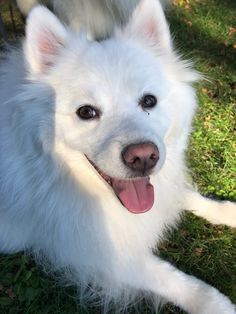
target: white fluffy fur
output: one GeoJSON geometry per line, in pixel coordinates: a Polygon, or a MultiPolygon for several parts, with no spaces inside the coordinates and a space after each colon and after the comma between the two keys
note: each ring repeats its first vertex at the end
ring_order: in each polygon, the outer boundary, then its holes
{"type": "MultiPolygon", "coordinates": [[[[195,108],[195,92],[189,83],[198,77],[180,62],[172,50],[169,32],[160,3],[154,0],[143,0],[124,30],[119,32],[112,38],[101,42],[92,42],[67,30],[46,8],[38,7],[31,12],[28,21],[23,52],[15,52],[1,65],[0,74],[1,85],[0,92],[1,104],[0,127],[0,251],[6,253],[29,250],[50,262],[54,269],[70,274],[74,282],[84,290],[100,295],[106,301],[127,303],[140,294],[153,294],[156,301],[160,298],[177,304],[190,313],[207,314],[235,314],[235,308],[228,298],[209,285],[176,269],[168,263],[153,255],[152,249],[163,236],[165,229],[175,225],[183,208],[187,205],[198,214],[218,223],[221,217],[219,208],[214,216],[211,201],[205,201],[200,195],[188,190],[185,175],[184,154],[195,108]],[[108,184],[100,176],[87,160],[85,154],[101,169],[113,177],[125,178],[128,172],[120,158],[122,148],[131,143],[144,140],[156,143],[160,151],[160,161],[150,179],[155,188],[155,203],[152,209],[144,214],[134,215],[122,206],[108,184]],[[82,104],[91,104],[100,108],[102,114],[100,119],[89,121],[80,121],[75,112],[82,104]],[[148,114],[138,104],[139,98],[146,92],[157,95],[159,105],[148,114]],[[193,193],[194,204],[190,201],[193,193]]],[[[235,225],[235,221],[222,221],[235,225]]],[[[233,218],[233,206],[229,212],[233,218]]],[[[226,210],[223,202],[222,211],[226,210]]]]}
{"type": "MultiPolygon", "coordinates": [[[[68,0],[16,0],[19,8],[24,15],[27,15],[34,6],[40,3],[50,5],[55,13],[67,24],[74,30],[78,32],[82,29],[85,28],[91,38],[104,38],[112,34],[113,30],[117,26],[125,25],[134,9],[141,0],[68,0]]],[[[168,0],[161,0],[163,7],[167,4],[168,0]]]]}

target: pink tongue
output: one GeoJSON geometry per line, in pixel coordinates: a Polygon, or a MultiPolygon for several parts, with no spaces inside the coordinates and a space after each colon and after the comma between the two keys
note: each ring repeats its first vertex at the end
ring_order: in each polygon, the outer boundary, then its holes
{"type": "Polygon", "coordinates": [[[112,186],[114,191],[122,203],[130,212],[135,213],[143,213],[151,209],[153,205],[154,201],[154,190],[153,186],[149,182],[149,177],[145,177],[140,179],[134,180],[122,180],[112,179],[112,186]]]}

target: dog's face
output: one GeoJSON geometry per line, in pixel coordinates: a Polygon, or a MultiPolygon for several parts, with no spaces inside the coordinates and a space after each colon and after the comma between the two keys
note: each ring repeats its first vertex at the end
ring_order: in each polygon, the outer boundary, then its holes
{"type": "Polygon", "coordinates": [[[168,128],[168,111],[165,105],[166,97],[170,88],[169,83],[156,60],[149,55],[145,55],[140,59],[140,49],[131,49],[129,45],[116,40],[108,40],[107,42],[88,44],[86,54],[78,58],[69,65],[62,65],[63,69],[58,69],[57,74],[53,73],[53,79],[58,80],[54,85],[57,94],[56,123],[58,137],[62,137],[68,147],[74,150],[84,153],[90,161],[110,177],[121,179],[128,179],[146,176],[150,175],[153,171],[161,168],[165,158],[165,152],[164,137],[168,128]],[[58,75],[63,71],[64,75],[63,79],[58,75]],[[70,94],[65,97],[69,90],[70,94]],[[119,49],[119,53],[114,52],[119,49]],[[74,90],[70,87],[74,85],[74,90]]]}
{"type": "MultiPolygon", "coordinates": [[[[169,70],[171,62],[177,68],[171,47],[169,32],[160,5],[145,0],[137,10],[125,30],[121,31],[112,38],[102,42],[90,42],[69,33],[52,14],[42,8],[36,8],[30,16],[28,24],[28,36],[26,40],[25,50],[31,69],[32,75],[44,80],[53,88],[55,94],[54,139],[54,148],[60,156],[63,151],[74,156],[84,155],[89,168],[92,165],[104,180],[104,184],[109,184],[124,206],[132,212],[138,213],[147,211],[152,207],[154,200],[154,189],[150,178],[161,169],[166,159],[166,153],[169,145],[183,141],[182,137],[186,137],[186,133],[191,120],[194,100],[191,89],[176,76],[176,70],[169,70]],[[153,18],[153,8],[159,14],[153,18]],[[43,14],[44,26],[39,26],[43,14]],[[37,34],[33,33],[38,26],[37,34]],[[160,27],[163,34],[159,35],[160,27]]],[[[182,77],[190,75],[186,72],[182,77]]]]}

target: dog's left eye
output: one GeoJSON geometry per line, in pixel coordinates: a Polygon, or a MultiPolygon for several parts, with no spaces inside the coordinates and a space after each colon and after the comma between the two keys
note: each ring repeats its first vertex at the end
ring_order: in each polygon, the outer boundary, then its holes
{"type": "Polygon", "coordinates": [[[76,111],[77,116],[82,119],[84,120],[88,120],[98,118],[100,113],[98,109],[93,107],[89,105],[85,105],[81,107],[76,111]]]}
{"type": "Polygon", "coordinates": [[[139,102],[139,104],[144,110],[146,109],[150,109],[156,106],[157,104],[157,99],[154,95],[150,94],[147,94],[143,96],[142,97],[139,102]]]}

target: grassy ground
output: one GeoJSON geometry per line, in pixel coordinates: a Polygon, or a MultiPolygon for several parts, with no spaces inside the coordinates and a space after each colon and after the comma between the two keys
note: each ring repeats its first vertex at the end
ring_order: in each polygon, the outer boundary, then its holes
{"type": "MultiPolygon", "coordinates": [[[[194,131],[192,135],[188,154],[188,158],[192,177],[203,193],[221,199],[227,199],[236,200],[236,165],[235,161],[236,149],[236,141],[235,126],[236,116],[235,112],[236,86],[236,0],[174,0],[174,10],[168,13],[172,31],[174,35],[177,48],[186,57],[195,60],[196,68],[207,76],[211,80],[202,82],[197,85],[199,97],[199,108],[194,124],[194,131]]],[[[171,234],[168,242],[164,242],[161,246],[161,255],[187,273],[194,275],[213,285],[230,297],[232,301],[236,304],[236,232],[223,226],[213,227],[206,222],[189,214],[184,217],[179,230],[171,234]]],[[[0,313],[22,313],[26,314],[41,313],[59,314],[100,313],[100,309],[92,309],[87,312],[76,304],[76,292],[72,289],[58,287],[55,281],[45,276],[29,257],[23,254],[0,257],[0,313]]],[[[162,310],[162,314],[181,313],[177,308],[167,307],[162,310]]],[[[9,21],[9,17],[5,10],[4,1],[2,1],[1,11],[5,21],[9,21]]],[[[153,313],[148,307],[143,306],[140,313],[153,313]]],[[[17,16],[17,30],[22,31],[19,16],[17,16]]],[[[7,29],[9,34],[12,30],[8,24],[7,29]]]]}

